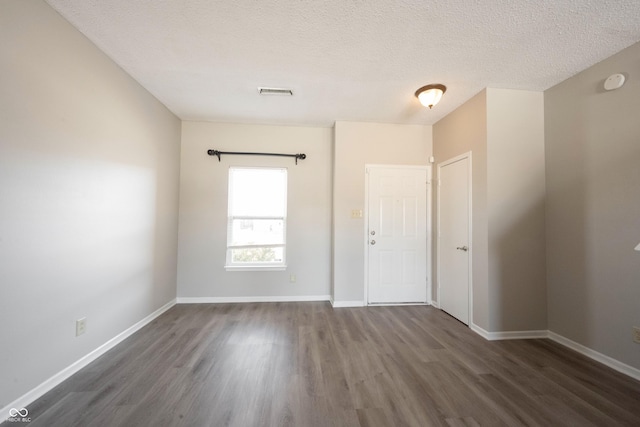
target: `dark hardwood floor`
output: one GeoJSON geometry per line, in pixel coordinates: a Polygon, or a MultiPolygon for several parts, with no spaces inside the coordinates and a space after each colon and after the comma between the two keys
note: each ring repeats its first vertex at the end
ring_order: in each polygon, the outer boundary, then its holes
{"type": "Polygon", "coordinates": [[[619,425],[640,426],[640,383],[548,340],[521,340],[488,342],[451,317],[431,307],[422,306],[334,309],[327,303],[262,303],[258,304],[178,305],[28,407],[32,427],[73,426],[243,426],[501,426],[614,426],[619,425]]]}

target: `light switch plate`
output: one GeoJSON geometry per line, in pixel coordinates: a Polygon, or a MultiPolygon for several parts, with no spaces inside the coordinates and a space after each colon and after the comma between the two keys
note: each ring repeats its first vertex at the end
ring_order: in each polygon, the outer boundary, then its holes
{"type": "Polygon", "coordinates": [[[351,212],[351,218],[354,219],[362,218],[363,216],[363,211],[360,209],[353,209],[351,212]]]}

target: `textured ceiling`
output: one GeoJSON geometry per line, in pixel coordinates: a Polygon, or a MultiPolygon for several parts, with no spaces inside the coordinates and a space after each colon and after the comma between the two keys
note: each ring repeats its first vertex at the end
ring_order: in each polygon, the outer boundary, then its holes
{"type": "Polygon", "coordinates": [[[640,40],[640,0],[322,0],[46,0],[53,7],[179,117],[190,120],[331,126],[335,120],[369,121],[395,123],[433,124],[486,87],[542,91],[640,40]],[[413,92],[427,83],[443,83],[449,88],[441,102],[431,111],[420,106],[413,92]],[[258,97],[258,86],[292,88],[294,97],[258,97]]]}

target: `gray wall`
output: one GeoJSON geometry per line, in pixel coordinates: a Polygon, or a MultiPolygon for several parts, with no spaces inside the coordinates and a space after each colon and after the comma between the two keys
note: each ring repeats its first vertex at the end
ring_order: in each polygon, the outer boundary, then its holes
{"type": "Polygon", "coordinates": [[[487,88],[487,138],[488,144],[487,161],[487,196],[489,241],[488,264],[490,315],[489,319],[489,331],[522,331],[547,329],[545,230],[545,174],[543,93],[537,92],[487,88]]]}
{"type": "Polygon", "coordinates": [[[549,329],[554,332],[636,368],[640,368],[640,345],[632,342],[631,327],[640,325],[640,253],[632,250],[640,241],[640,44],[636,44],[552,88],[545,92],[547,211],[547,265],[549,329]],[[624,73],[627,78],[626,84],[616,91],[606,92],[603,88],[604,79],[614,73],[624,73]]]}
{"type": "Polygon", "coordinates": [[[178,281],[178,296],[185,298],[278,297],[330,296],[331,191],[331,142],[332,132],[331,128],[251,125],[198,122],[184,122],[182,131],[178,281]],[[230,166],[288,167],[287,271],[226,271],[224,267],[226,257],[227,225],[228,172],[230,166]],[[230,151],[304,153],[308,156],[296,166],[292,158],[249,156],[222,156],[221,161],[206,154],[207,149],[230,151]],[[294,284],[289,281],[292,274],[297,276],[294,284]]]}
{"type": "Polygon", "coordinates": [[[0,408],[8,404],[175,298],[180,121],[42,1],[4,0],[0,4],[0,180],[0,400],[0,408]],[[87,333],[75,338],[75,320],[87,316],[87,333]]]}
{"type": "MultiPolygon", "coordinates": [[[[487,94],[484,90],[460,107],[436,123],[433,127],[433,149],[436,165],[466,152],[472,152],[472,254],[472,281],[473,317],[470,321],[485,329],[489,329],[489,309],[488,254],[487,182],[487,94]]],[[[437,205],[434,204],[434,212],[437,217],[437,205]]],[[[437,178],[437,166],[433,176],[437,178]]]]}
{"type": "Polygon", "coordinates": [[[469,151],[472,155],[472,293],[473,314],[472,324],[490,332],[546,330],[545,233],[544,195],[545,191],[543,93],[487,88],[434,125],[434,155],[438,164],[469,151]]]}

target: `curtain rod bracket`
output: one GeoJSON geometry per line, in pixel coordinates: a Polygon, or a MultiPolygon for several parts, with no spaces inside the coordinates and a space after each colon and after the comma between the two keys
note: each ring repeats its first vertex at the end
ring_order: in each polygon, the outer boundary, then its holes
{"type": "Polygon", "coordinates": [[[214,155],[218,157],[219,163],[221,160],[221,152],[216,150],[208,150],[207,153],[208,155],[213,156],[215,156],[214,155]]]}
{"type": "Polygon", "coordinates": [[[302,153],[294,154],[270,153],[246,152],[226,152],[210,149],[206,151],[209,156],[217,156],[220,163],[222,154],[229,155],[227,154],[236,155],[246,155],[267,156],[290,157],[294,157],[296,166],[298,164],[298,160],[302,160],[306,159],[306,154],[302,153]]]}

